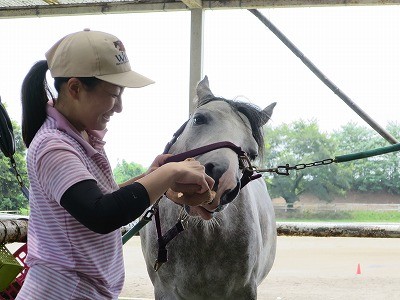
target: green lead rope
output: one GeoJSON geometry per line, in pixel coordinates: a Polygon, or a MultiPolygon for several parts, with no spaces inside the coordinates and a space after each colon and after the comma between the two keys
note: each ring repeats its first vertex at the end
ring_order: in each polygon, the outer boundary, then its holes
{"type": "Polygon", "coordinates": [[[129,230],[122,236],[122,243],[124,244],[131,238],[139,232],[147,223],[151,221],[152,217],[158,209],[158,204],[162,197],[160,197],[153,205],[150,209],[148,209],[141,219],[129,230]]]}
{"type": "Polygon", "coordinates": [[[136,224],[128,231],[122,236],[122,243],[124,244],[131,238],[140,231],[140,229],[144,227],[151,219],[143,218],[142,219],[141,218],[137,224],[136,224]]]}
{"type": "Polygon", "coordinates": [[[359,159],[380,155],[392,152],[399,151],[400,149],[400,143],[398,143],[393,145],[376,149],[350,154],[337,156],[334,158],[334,162],[337,163],[346,162],[359,159]]]}
{"type": "MultiPolygon", "coordinates": [[[[400,151],[400,143],[398,143],[393,145],[376,149],[350,154],[337,156],[332,160],[336,163],[346,162],[359,159],[363,159],[369,157],[390,153],[391,152],[400,151]]],[[[151,221],[152,216],[154,215],[155,209],[158,209],[158,203],[159,199],[155,205],[150,209],[146,213],[139,221],[138,223],[133,226],[130,230],[123,235],[122,239],[123,245],[131,238],[140,231],[140,229],[144,227],[147,223],[151,221]]],[[[283,175],[290,175],[287,171],[283,175]]],[[[298,169],[295,167],[291,167],[291,169],[298,169]]],[[[263,169],[258,171],[264,171],[263,169]]],[[[289,166],[285,168],[290,168],[289,166]]]]}

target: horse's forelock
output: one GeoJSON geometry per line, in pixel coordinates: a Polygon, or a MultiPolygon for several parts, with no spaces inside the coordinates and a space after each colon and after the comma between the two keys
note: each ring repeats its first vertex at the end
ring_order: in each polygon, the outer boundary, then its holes
{"type": "Polygon", "coordinates": [[[230,106],[240,117],[239,112],[246,116],[250,123],[252,131],[252,134],[258,146],[259,155],[262,159],[265,149],[264,142],[264,138],[261,124],[263,124],[262,120],[263,118],[262,111],[259,107],[254,104],[246,102],[235,100],[231,100],[219,97],[212,97],[199,101],[197,108],[202,106],[213,101],[223,101],[230,105],[230,106]]]}

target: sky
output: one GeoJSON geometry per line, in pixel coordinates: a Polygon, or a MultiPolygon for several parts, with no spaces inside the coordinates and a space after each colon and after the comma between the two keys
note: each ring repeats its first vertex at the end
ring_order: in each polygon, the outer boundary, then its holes
{"type": "MultiPolygon", "coordinates": [[[[139,89],[126,89],[123,98],[123,113],[114,115],[109,124],[105,147],[113,168],[121,160],[138,163],[145,167],[149,166],[155,157],[163,151],[165,145],[189,114],[189,100],[190,12],[159,12],[110,15],[30,18],[12,19],[0,19],[0,37],[2,44],[0,59],[0,95],[12,119],[21,123],[20,87],[25,75],[36,61],[44,59],[44,53],[58,40],[67,34],[87,28],[108,32],[117,36],[124,44],[133,69],[155,80],[155,84],[139,89]]],[[[322,131],[331,132],[351,121],[369,127],[362,119],[311,72],[272,32],[251,13],[243,10],[209,10],[205,11],[204,34],[204,55],[203,74],[208,76],[211,89],[215,95],[227,98],[237,98],[251,102],[263,108],[273,102],[278,102],[269,125],[274,126],[299,120],[317,120],[322,131]]],[[[294,43],[307,58],[368,115],[384,128],[388,122],[397,122],[400,109],[399,103],[400,89],[400,6],[355,6],[349,7],[287,8],[259,10],[294,43]]]]}

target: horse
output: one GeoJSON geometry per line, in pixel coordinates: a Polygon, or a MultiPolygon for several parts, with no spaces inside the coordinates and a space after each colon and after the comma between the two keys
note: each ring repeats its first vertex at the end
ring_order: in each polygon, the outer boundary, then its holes
{"type": "MultiPolygon", "coordinates": [[[[276,246],[276,227],[274,209],[264,181],[261,177],[251,181],[245,187],[241,187],[242,168],[237,153],[227,146],[207,152],[196,157],[205,167],[206,173],[216,181],[212,190],[216,192],[213,201],[197,206],[180,206],[164,196],[158,204],[161,230],[172,228],[178,219],[186,219],[186,228],[168,244],[168,260],[156,271],[153,265],[157,259],[158,236],[156,223],[151,222],[140,231],[141,245],[149,276],[153,284],[155,299],[171,300],[180,299],[192,300],[197,299],[257,299],[257,287],[271,270],[275,258],[276,246]]],[[[239,147],[246,153],[250,163],[263,154],[264,145],[262,127],[270,118],[276,103],[271,104],[263,110],[250,103],[234,100],[230,100],[214,96],[210,89],[207,76],[197,84],[195,103],[197,107],[183,126],[178,137],[171,143],[168,153],[177,154],[218,142],[226,141],[239,147]]]]}

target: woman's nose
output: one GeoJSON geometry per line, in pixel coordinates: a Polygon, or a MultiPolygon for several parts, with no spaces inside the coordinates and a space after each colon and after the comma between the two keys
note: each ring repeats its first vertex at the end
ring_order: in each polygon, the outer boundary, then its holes
{"type": "Polygon", "coordinates": [[[122,102],[122,98],[120,97],[118,97],[116,102],[115,103],[113,108],[114,112],[118,113],[122,112],[123,108],[122,102]]]}

